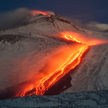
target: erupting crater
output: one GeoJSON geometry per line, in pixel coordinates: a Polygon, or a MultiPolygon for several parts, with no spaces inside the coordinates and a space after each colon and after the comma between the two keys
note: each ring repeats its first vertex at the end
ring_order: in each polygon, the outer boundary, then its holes
{"type": "Polygon", "coordinates": [[[50,15],[53,15],[54,13],[50,11],[42,11],[38,10],[34,10],[30,12],[32,13],[31,14],[35,16],[35,15],[39,14],[43,14],[42,15],[50,17],[50,15]]]}

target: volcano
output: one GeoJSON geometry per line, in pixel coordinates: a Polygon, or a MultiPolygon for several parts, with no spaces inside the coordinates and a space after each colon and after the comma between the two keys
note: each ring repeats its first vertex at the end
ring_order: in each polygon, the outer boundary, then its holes
{"type": "Polygon", "coordinates": [[[8,29],[1,30],[0,33],[0,75],[0,99],[8,98],[21,97],[33,95],[55,94],[64,93],[72,93],[81,91],[85,91],[108,90],[108,83],[107,85],[108,79],[107,80],[108,75],[107,73],[108,69],[107,67],[108,61],[108,50],[107,46],[108,38],[108,34],[98,32],[94,32],[80,28],[65,19],[57,14],[53,12],[47,12],[33,11],[31,15],[27,17],[21,22],[8,29]],[[69,79],[65,81],[66,78],[70,78],[69,79]],[[66,82],[63,84],[62,82],[66,82]],[[62,89],[61,85],[62,83],[62,89]]]}

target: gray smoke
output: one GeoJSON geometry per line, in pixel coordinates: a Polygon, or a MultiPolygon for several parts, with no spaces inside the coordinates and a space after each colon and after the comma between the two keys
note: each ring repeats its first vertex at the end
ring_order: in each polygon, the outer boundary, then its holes
{"type": "Polygon", "coordinates": [[[24,8],[18,8],[20,9],[16,9],[16,10],[3,13],[0,13],[0,31],[2,29],[9,28],[16,24],[20,22],[30,14],[30,11],[28,9],[24,8]]]}
{"type": "Polygon", "coordinates": [[[86,29],[95,31],[104,32],[108,32],[108,24],[100,23],[95,21],[91,21],[85,24],[80,20],[78,19],[74,19],[69,17],[65,17],[66,19],[80,27],[86,29]]]}

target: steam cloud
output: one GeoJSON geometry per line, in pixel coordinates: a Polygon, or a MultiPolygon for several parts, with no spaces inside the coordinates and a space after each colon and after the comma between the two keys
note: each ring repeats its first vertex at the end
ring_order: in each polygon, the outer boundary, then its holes
{"type": "Polygon", "coordinates": [[[13,11],[11,11],[4,13],[0,13],[0,30],[3,29],[11,27],[21,21],[30,14],[30,11],[28,9],[24,8],[20,8],[13,11]]]}
{"type": "Polygon", "coordinates": [[[69,17],[65,17],[66,19],[80,27],[84,28],[85,29],[96,31],[103,32],[108,32],[108,24],[100,23],[95,21],[91,21],[85,24],[84,25],[82,21],[78,19],[74,19],[69,17]]]}

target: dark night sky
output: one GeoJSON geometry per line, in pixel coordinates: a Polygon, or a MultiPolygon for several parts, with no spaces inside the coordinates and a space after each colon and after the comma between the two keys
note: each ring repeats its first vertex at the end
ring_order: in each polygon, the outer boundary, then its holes
{"type": "Polygon", "coordinates": [[[101,23],[107,23],[108,25],[108,0],[0,0],[0,12],[3,12],[10,11],[14,10],[18,8],[27,8],[31,10],[34,10],[38,9],[43,10],[48,10],[53,11],[59,14],[59,15],[66,16],[77,19],[81,19],[83,22],[96,21],[97,21],[101,23]]]}

